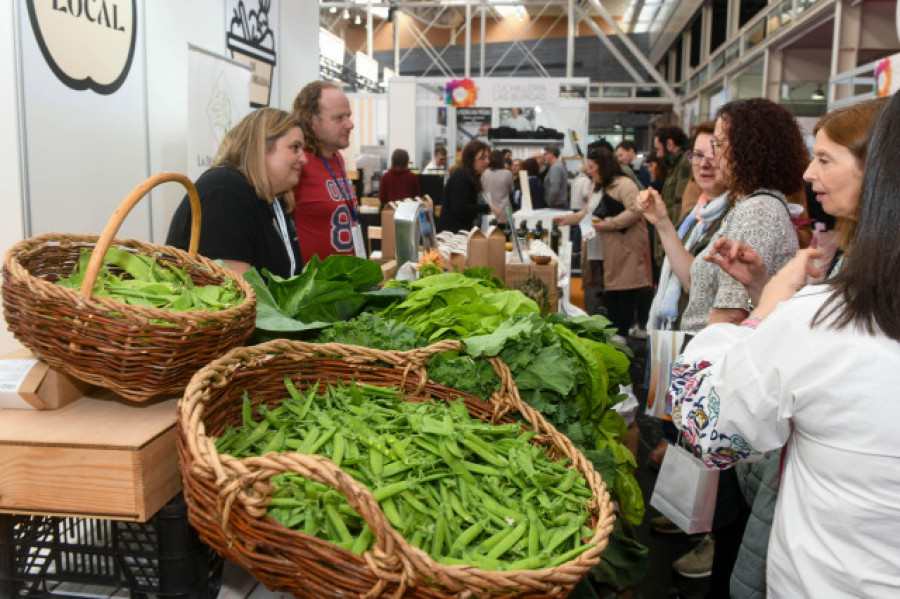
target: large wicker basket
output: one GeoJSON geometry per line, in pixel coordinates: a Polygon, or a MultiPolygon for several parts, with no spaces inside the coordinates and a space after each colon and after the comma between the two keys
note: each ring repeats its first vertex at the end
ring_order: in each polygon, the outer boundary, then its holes
{"type": "Polygon", "coordinates": [[[2,295],[5,320],[15,337],[51,366],[89,383],[111,389],[129,400],[144,401],[157,396],[176,396],[182,394],[191,377],[200,367],[247,340],[255,325],[256,298],[251,287],[232,272],[197,254],[200,226],[200,205],[196,190],[188,178],[178,173],[163,173],[148,179],[134,189],[115,211],[100,236],[59,234],[46,234],[18,242],[4,257],[2,295]],[[92,290],[107,249],[111,246],[148,256],[185,268],[197,285],[220,284],[228,278],[235,280],[244,299],[240,305],[216,312],[179,312],[126,304],[112,299],[92,297],[92,290]],[[171,247],[114,237],[126,215],[150,189],[165,181],[177,181],[187,189],[192,204],[192,227],[189,253],[171,247]],[[82,248],[95,249],[80,292],[56,285],[55,281],[72,273],[82,248]]]}
{"type": "Polygon", "coordinates": [[[428,381],[424,365],[437,352],[461,349],[458,341],[446,341],[410,352],[386,351],[341,344],[316,344],[279,340],[257,346],[236,349],[197,372],[178,407],[178,448],[190,521],[205,542],[249,572],[273,591],[289,592],[301,597],[415,597],[419,598],[492,596],[537,598],[564,596],[599,562],[615,520],[605,485],[588,460],[562,435],[520,399],[509,370],[498,358],[491,361],[503,384],[490,403],[428,381]],[[243,392],[247,392],[255,410],[260,403],[269,405],[285,397],[284,377],[288,375],[299,389],[347,380],[400,387],[409,400],[463,398],[471,415],[490,422],[512,422],[514,412],[538,434],[533,438],[555,456],[567,456],[586,479],[594,495],[590,502],[592,537],[596,545],[566,564],[542,570],[486,571],[474,567],[441,565],[394,531],[370,492],[325,457],[289,452],[240,459],[218,453],[213,440],[230,425],[240,425],[243,392]],[[374,548],[359,556],[313,536],[288,529],[265,515],[273,486],[268,479],[283,472],[293,472],[338,489],[367,523],[376,536],[374,548]]]}

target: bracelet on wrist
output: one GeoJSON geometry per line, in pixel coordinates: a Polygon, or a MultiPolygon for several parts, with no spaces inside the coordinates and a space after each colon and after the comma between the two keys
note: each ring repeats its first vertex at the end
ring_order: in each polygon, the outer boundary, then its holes
{"type": "Polygon", "coordinates": [[[756,329],[763,319],[752,317],[748,317],[741,322],[739,326],[745,326],[751,328],[756,329]]]}

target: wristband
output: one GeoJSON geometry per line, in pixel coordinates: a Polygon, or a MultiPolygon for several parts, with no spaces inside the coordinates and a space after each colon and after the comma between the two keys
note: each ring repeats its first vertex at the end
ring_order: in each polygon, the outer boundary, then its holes
{"type": "Polygon", "coordinates": [[[762,320],[758,318],[747,318],[741,322],[739,326],[745,326],[751,328],[756,329],[762,320]]]}

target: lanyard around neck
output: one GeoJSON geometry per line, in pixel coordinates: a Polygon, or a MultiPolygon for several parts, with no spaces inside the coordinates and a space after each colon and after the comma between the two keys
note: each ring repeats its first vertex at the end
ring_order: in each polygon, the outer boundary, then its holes
{"type": "Polygon", "coordinates": [[[286,220],[279,200],[275,199],[273,203],[273,208],[275,213],[277,228],[286,250],[290,263],[290,267],[289,278],[295,275],[296,262],[293,250],[291,246],[286,220]]]}
{"type": "Polygon", "coordinates": [[[346,176],[343,166],[338,154],[336,152],[335,156],[342,178],[338,178],[328,160],[323,156],[319,156],[325,166],[328,170],[332,179],[338,188],[342,200],[349,210],[354,224],[358,222],[357,214],[352,202],[352,195],[349,189],[345,188],[346,176]]]}

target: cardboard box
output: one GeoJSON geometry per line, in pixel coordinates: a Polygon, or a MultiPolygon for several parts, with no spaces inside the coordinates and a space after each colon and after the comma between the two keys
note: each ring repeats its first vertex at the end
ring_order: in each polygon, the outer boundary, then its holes
{"type": "Polygon", "coordinates": [[[462,253],[455,252],[450,255],[450,261],[449,272],[461,272],[468,267],[468,256],[462,253]]]}
{"type": "Polygon", "coordinates": [[[477,229],[469,236],[467,267],[488,267],[493,269],[493,274],[503,280],[506,267],[506,240],[504,235],[498,227],[490,227],[487,234],[477,229]]]}
{"type": "Polygon", "coordinates": [[[381,212],[381,222],[382,236],[381,240],[382,258],[386,260],[391,260],[396,259],[395,225],[394,221],[395,209],[394,202],[390,202],[384,206],[381,212]]]}
{"type": "Polygon", "coordinates": [[[490,227],[487,237],[488,245],[488,257],[487,266],[493,269],[494,275],[502,279],[505,277],[506,257],[506,237],[499,227],[490,227]]]}
{"type": "Polygon", "coordinates": [[[5,513],[102,517],[145,522],[181,490],[181,479],[175,446],[176,434],[176,399],[138,404],[126,401],[107,390],[102,390],[55,410],[0,410],[0,511],[5,513]]]}
{"type": "Polygon", "coordinates": [[[387,260],[385,261],[381,261],[381,268],[383,276],[382,285],[395,277],[398,269],[397,265],[396,260],[387,260]]]}
{"type": "Polygon", "coordinates": [[[93,386],[51,368],[45,363],[37,359],[30,350],[23,348],[0,357],[0,369],[7,375],[4,390],[0,392],[0,408],[29,409],[57,409],[66,405],[85,395],[93,386]]]}
{"type": "Polygon", "coordinates": [[[484,267],[488,266],[489,250],[488,239],[480,229],[475,229],[469,236],[467,248],[468,259],[467,264],[468,267],[484,267]]]}
{"type": "Polygon", "coordinates": [[[554,312],[558,310],[558,262],[554,257],[550,263],[543,265],[532,263],[523,264],[519,263],[506,263],[504,282],[509,288],[516,288],[517,284],[523,283],[532,275],[536,276],[547,285],[551,299],[550,306],[551,311],[554,312]]]}

